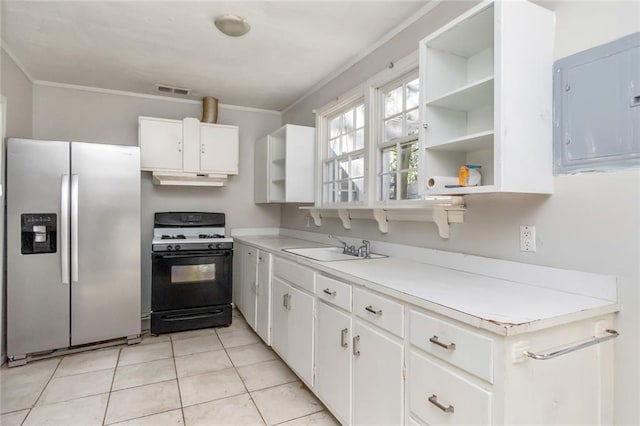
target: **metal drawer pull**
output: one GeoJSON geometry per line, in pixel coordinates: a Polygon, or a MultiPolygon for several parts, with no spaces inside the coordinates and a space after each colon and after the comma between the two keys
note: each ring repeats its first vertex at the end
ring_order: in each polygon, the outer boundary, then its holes
{"type": "Polygon", "coordinates": [[[287,296],[289,295],[285,294],[283,296],[283,307],[287,308],[287,296]]]}
{"type": "Polygon", "coordinates": [[[437,395],[433,394],[428,398],[428,401],[437,407],[441,410],[446,413],[454,413],[454,408],[451,404],[450,406],[446,407],[440,403],[437,399],[437,395]]]}
{"type": "Polygon", "coordinates": [[[336,291],[332,291],[328,288],[327,288],[323,290],[324,293],[331,296],[336,296],[336,291]]]}
{"type": "Polygon", "coordinates": [[[365,307],[365,310],[376,315],[382,315],[382,310],[376,310],[370,305],[365,307]]]}
{"type": "Polygon", "coordinates": [[[360,356],[360,352],[359,347],[360,335],[353,337],[353,355],[356,356],[360,356]]]}
{"type": "Polygon", "coordinates": [[[291,300],[292,296],[291,295],[287,293],[286,295],[287,305],[286,303],[286,308],[289,310],[291,310],[291,300]]]}
{"type": "Polygon", "coordinates": [[[600,337],[595,337],[588,341],[567,348],[552,352],[540,354],[538,354],[527,351],[524,352],[524,355],[533,359],[540,360],[546,360],[550,359],[569,353],[591,346],[616,338],[620,335],[616,330],[610,329],[605,330],[609,335],[604,336],[600,337]]]}
{"type": "Polygon", "coordinates": [[[347,348],[348,346],[348,344],[346,340],[348,332],[348,328],[345,328],[341,330],[341,347],[343,348],[347,348]]]}
{"type": "Polygon", "coordinates": [[[454,350],[457,348],[456,347],[455,343],[445,344],[441,342],[438,340],[438,336],[435,335],[429,339],[430,342],[435,344],[445,349],[450,350],[454,350]]]}

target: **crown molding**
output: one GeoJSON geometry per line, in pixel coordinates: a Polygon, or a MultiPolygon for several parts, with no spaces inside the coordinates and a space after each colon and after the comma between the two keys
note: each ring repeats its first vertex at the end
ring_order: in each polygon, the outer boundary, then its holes
{"type": "Polygon", "coordinates": [[[5,51],[5,52],[13,61],[22,72],[29,80],[32,84],[34,82],[34,78],[33,77],[22,63],[16,56],[7,46],[5,42],[0,37],[0,45],[1,49],[5,51]]]}
{"type": "Polygon", "coordinates": [[[281,110],[282,115],[287,112],[303,101],[343,73],[389,41],[394,37],[428,13],[444,0],[431,0],[416,12],[396,27],[387,33],[353,59],[334,70],[321,80],[315,84],[304,94],[288,106],[281,110]]]}

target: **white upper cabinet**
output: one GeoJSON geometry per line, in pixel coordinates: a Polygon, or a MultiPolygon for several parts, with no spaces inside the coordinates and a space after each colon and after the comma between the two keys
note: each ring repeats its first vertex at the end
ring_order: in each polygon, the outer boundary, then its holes
{"type": "Polygon", "coordinates": [[[141,150],[141,166],[142,170],[169,170],[182,171],[183,167],[183,128],[182,121],[160,119],[141,117],[139,120],[139,143],[141,150]]]}
{"type": "Polygon", "coordinates": [[[524,0],[484,2],[420,41],[421,113],[422,128],[420,135],[423,162],[421,190],[423,195],[458,194],[491,192],[553,193],[552,160],[552,73],[555,17],[551,11],[524,0]],[[481,185],[457,188],[438,185],[432,188],[426,187],[431,177],[458,177],[458,167],[469,164],[481,165],[481,185]]]}
{"type": "Polygon", "coordinates": [[[239,152],[239,130],[237,126],[202,123],[194,118],[186,118],[182,120],[175,120],[146,117],[139,117],[139,144],[141,148],[141,170],[152,171],[154,175],[154,183],[176,185],[222,186],[226,181],[227,176],[238,174],[239,152]]]}
{"type": "Polygon", "coordinates": [[[288,124],[274,132],[256,141],[255,154],[255,203],[287,203],[291,202],[302,203],[314,203],[315,128],[288,124]]]}

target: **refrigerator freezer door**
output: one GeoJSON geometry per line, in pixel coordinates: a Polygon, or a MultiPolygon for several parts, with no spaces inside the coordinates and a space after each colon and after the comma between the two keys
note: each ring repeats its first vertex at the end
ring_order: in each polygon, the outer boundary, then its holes
{"type": "Polygon", "coordinates": [[[71,342],[73,346],[109,339],[140,334],[141,293],[140,256],[140,165],[139,148],[121,146],[71,142],[72,189],[71,194],[71,277],[71,342]],[[74,200],[76,196],[77,208],[74,200]]]}
{"type": "Polygon", "coordinates": [[[69,168],[69,142],[64,142],[9,139],[7,146],[7,215],[7,356],[21,358],[24,354],[69,347],[69,300],[70,290],[67,275],[63,262],[69,259],[61,254],[66,242],[63,231],[69,227],[64,222],[65,213],[61,205],[70,188],[62,183],[68,182],[69,168]],[[23,239],[43,245],[47,242],[47,238],[56,238],[54,253],[33,251],[29,254],[22,254],[23,239]],[[55,220],[55,237],[53,233],[53,220],[55,220]],[[28,229],[31,222],[34,229],[28,229]]]}

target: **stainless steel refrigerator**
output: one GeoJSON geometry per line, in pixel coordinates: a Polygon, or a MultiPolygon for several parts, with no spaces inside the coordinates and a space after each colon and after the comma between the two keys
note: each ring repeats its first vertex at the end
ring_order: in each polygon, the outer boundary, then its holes
{"type": "Polygon", "coordinates": [[[7,354],[11,365],[18,365],[41,352],[127,337],[132,342],[140,335],[140,164],[138,147],[72,142],[9,139],[7,145],[6,167],[7,309],[7,354]]]}

